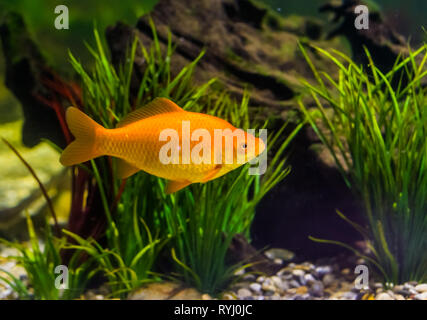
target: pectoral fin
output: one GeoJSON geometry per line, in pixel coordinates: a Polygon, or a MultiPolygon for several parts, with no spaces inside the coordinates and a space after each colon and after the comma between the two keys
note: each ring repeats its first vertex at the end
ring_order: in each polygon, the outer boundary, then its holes
{"type": "Polygon", "coordinates": [[[118,172],[117,174],[119,179],[124,179],[132,175],[141,170],[128,162],[125,160],[121,159],[117,159],[117,168],[118,172]]]}
{"type": "Polygon", "coordinates": [[[170,180],[167,185],[166,188],[166,194],[170,194],[178,191],[186,187],[192,183],[192,182],[187,180],[177,181],[170,180]]]}
{"type": "Polygon", "coordinates": [[[214,178],[218,173],[221,169],[222,167],[221,165],[217,165],[214,169],[210,170],[202,179],[200,182],[205,183],[210,180],[214,178]]]}

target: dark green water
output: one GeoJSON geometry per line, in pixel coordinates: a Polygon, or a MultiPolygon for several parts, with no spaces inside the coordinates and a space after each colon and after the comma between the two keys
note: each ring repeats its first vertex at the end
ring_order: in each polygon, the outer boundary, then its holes
{"type": "MultiPolygon", "coordinates": [[[[422,29],[423,25],[427,29],[427,0],[411,0],[407,1],[397,0],[370,0],[365,2],[373,6],[377,6],[383,13],[388,22],[394,27],[396,31],[413,40],[413,43],[418,43],[426,39],[425,34],[422,29]]],[[[322,19],[326,19],[327,15],[318,13],[318,7],[330,1],[322,0],[310,0],[306,1],[296,0],[264,0],[263,2],[278,12],[284,15],[300,15],[315,16],[322,19]]]]}
{"type": "Polygon", "coordinates": [[[40,1],[32,0],[0,0],[0,20],[5,8],[19,12],[24,18],[32,35],[45,51],[49,53],[49,58],[54,65],[56,69],[61,69],[70,70],[69,63],[64,67],[63,62],[68,60],[68,49],[78,56],[84,61],[90,57],[86,48],[84,42],[93,43],[93,28],[95,23],[101,32],[108,26],[120,21],[133,25],[141,15],[151,10],[158,0],[144,0],[140,1],[130,0],[75,0],[71,1],[57,0],[44,0],[40,1]],[[69,10],[69,30],[58,30],[54,28],[54,21],[57,15],[54,12],[55,7],[59,5],[66,5],[69,10]]]}
{"type": "MultiPolygon", "coordinates": [[[[49,57],[57,69],[69,70],[69,65],[62,64],[68,56],[68,49],[70,49],[84,61],[90,58],[83,41],[91,43],[93,39],[93,27],[95,22],[100,30],[104,30],[106,26],[122,21],[129,24],[135,24],[138,17],[152,8],[158,0],[145,0],[141,1],[129,0],[122,0],[118,1],[112,0],[75,0],[71,1],[55,0],[45,0],[41,1],[29,0],[0,0],[0,19],[5,8],[15,10],[22,14],[37,42],[42,44],[42,48],[49,53],[49,57]],[[53,26],[55,17],[54,8],[62,3],[69,7],[70,25],[70,30],[56,30],[53,26]]],[[[415,43],[421,42],[425,34],[422,30],[423,25],[427,27],[427,0],[419,0],[402,1],[394,0],[376,0],[375,2],[379,5],[392,25],[401,33],[413,39],[415,43]]],[[[302,15],[315,16],[322,19],[328,19],[327,15],[318,13],[318,9],[327,0],[262,0],[262,2],[284,15],[302,15]]]]}

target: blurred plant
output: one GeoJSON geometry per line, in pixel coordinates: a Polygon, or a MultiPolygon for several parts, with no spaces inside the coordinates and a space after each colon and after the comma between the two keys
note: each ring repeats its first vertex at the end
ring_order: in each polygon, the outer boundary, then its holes
{"type": "MultiPolygon", "coordinates": [[[[217,294],[227,286],[237,270],[248,266],[248,261],[242,261],[234,265],[227,264],[226,256],[232,240],[236,234],[243,234],[249,239],[249,232],[255,213],[255,207],[268,191],[285,178],[289,172],[289,168],[285,167],[285,162],[283,154],[291,140],[297,133],[302,125],[298,125],[281,145],[269,164],[263,180],[259,175],[248,175],[249,164],[233,171],[223,177],[204,184],[192,185],[181,192],[167,196],[162,194],[165,214],[164,219],[170,232],[173,236],[171,242],[172,256],[176,264],[177,270],[186,283],[192,284],[202,292],[217,294]]],[[[249,129],[249,114],[248,109],[249,95],[245,94],[240,104],[234,101],[227,95],[223,95],[212,104],[207,104],[206,112],[222,117],[230,121],[239,128],[249,129]]],[[[268,137],[268,148],[272,147],[283,133],[284,125],[281,130],[268,137]]]]}
{"type": "MultiPolygon", "coordinates": [[[[175,272],[185,281],[203,291],[215,294],[228,283],[237,269],[244,266],[244,261],[233,266],[227,265],[226,254],[231,241],[236,234],[244,234],[248,237],[256,206],[263,196],[289,173],[282,156],[288,144],[301,127],[300,124],[277,150],[263,179],[258,176],[248,175],[248,165],[210,183],[193,185],[176,194],[168,195],[164,193],[165,184],[162,179],[140,172],[125,180],[116,179],[116,163],[109,157],[101,157],[73,168],[72,209],[68,230],[62,230],[67,237],[55,241],[49,230],[45,231],[45,251],[39,249],[37,239],[29,220],[30,237],[33,245],[31,251],[18,244],[8,244],[17,247],[23,255],[21,261],[27,270],[37,298],[65,298],[66,290],[62,295],[53,289],[51,267],[65,261],[76,283],[83,283],[81,276],[90,270],[90,276],[99,271],[106,277],[111,289],[111,297],[125,297],[127,293],[147,282],[160,280],[160,275],[154,272],[159,254],[166,244],[171,251],[175,272]]],[[[170,67],[173,49],[170,32],[163,51],[151,20],[153,45],[147,50],[137,38],[132,43],[122,65],[116,68],[111,64],[96,28],[94,32],[96,48],[88,47],[94,59],[92,72],[87,72],[81,63],[70,53],[71,64],[81,79],[81,89],[61,82],[50,84],[64,99],[69,101],[107,128],[114,128],[117,122],[129,112],[159,96],[170,98],[187,110],[209,113],[223,118],[244,129],[249,128],[248,93],[244,94],[242,102],[238,103],[229,96],[227,92],[214,89],[215,78],[200,86],[194,86],[192,80],[194,69],[204,52],[172,78],[170,67]],[[145,68],[137,91],[131,89],[131,82],[136,54],[144,57],[145,68]]],[[[28,294],[24,285],[12,277],[9,283],[24,296],[28,294]]],[[[285,127],[269,138],[269,146],[277,142],[285,127]]],[[[63,113],[58,113],[58,120],[62,121],[63,113]]]]}
{"type": "Polygon", "coordinates": [[[48,222],[48,217],[45,217],[45,226],[44,231],[43,244],[40,244],[31,219],[27,212],[27,225],[29,237],[29,246],[0,239],[0,242],[8,246],[16,249],[20,255],[7,257],[15,261],[24,268],[29,279],[29,284],[33,289],[31,293],[23,282],[8,271],[0,269],[4,276],[0,275],[0,279],[6,282],[18,295],[20,299],[71,299],[79,297],[85,289],[88,282],[97,271],[93,266],[90,259],[85,262],[81,260],[82,257],[80,252],[74,252],[68,262],[68,289],[60,289],[55,286],[55,268],[64,263],[60,255],[60,251],[65,248],[66,241],[65,237],[60,238],[60,231],[55,212],[52,203],[44,186],[31,166],[13,146],[6,139],[1,138],[4,143],[16,154],[19,159],[27,168],[38,184],[41,191],[46,200],[54,222],[55,237],[48,222]]]}
{"type": "MultiPolygon", "coordinates": [[[[83,253],[89,255],[89,261],[94,261],[94,270],[101,270],[107,279],[112,291],[111,297],[122,297],[145,282],[159,279],[151,270],[158,254],[168,237],[167,232],[157,228],[159,224],[157,215],[161,212],[158,190],[151,188],[156,178],[145,174],[136,175],[127,180],[120,181],[114,178],[115,164],[110,158],[104,157],[73,168],[72,207],[68,230],[63,231],[69,238],[60,246],[62,258],[54,257],[70,266],[75,260],[74,256],[83,253]],[[100,220],[99,215],[100,204],[103,211],[100,220]],[[107,243],[105,245],[103,235],[105,231],[107,243]],[[154,235],[150,230],[159,230],[154,235]]],[[[96,49],[88,47],[95,60],[92,74],[87,74],[81,63],[70,53],[71,62],[78,75],[82,77],[82,89],[70,85],[59,79],[54,83],[47,83],[52,89],[74,105],[83,109],[97,121],[109,128],[114,128],[117,121],[137,106],[152,100],[155,96],[169,96],[179,103],[197,101],[213,81],[199,87],[193,87],[191,83],[193,68],[203,53],[192,63],[185,67],[173,80],[170,71],[170,59],[173,51],[171,37],[169,37],[166,55],[163,56],[154,26],[152,23],[154,42],[149,52],[136,39],[132,44],[127,61],[118,71],[110,63],[97,30],[94,30],[96,49]],[[147,62],[146,70],[136,97],[130,98],[131,91],[130,85],[136,50],[144,56],[147,62]]],[[[35,289],[37,298],[55,298],[55,292],[52,288],[50,269],[45,267],[41,282],[50,292],[39,286],[35,289]]],[[[29,264],[28,274],[36,272],[35,268],[49,261],[50,252],[39,250],[34,263],[36,267],[30,269],[33,264],[29,264]]],[[[25,286],[12,277],[13,289],[24,292],[25,286]]],[[[59,105],[60,101],[45,101],[49,105],[59,105]]],[[[58,113],[58,120],[64,123],[63,113],[58,113]]],[[[51,240],[50,233],[46,233],[47,240],[51,240]]],[[[51,141],[50,145],[60,151],[51,141]]],[[[24,250],[20,245],[16,244],[17,248],[24,250]]],[[[39,182],[41,190],[45,191],[43,187],[39,182]]],[[[50,199],[46,197],[48,204],[50,199]]]]}
{"type": "Polygon", "coordinates": [[[10,247],[15,248],[18,252],[18,256],[9,256],[8,259],[15,261],[24,268],[28,278],[29,286],[6,270],[0,269],[0,279],[7,283],[18,295],[20,299],[54,300],[63,299],[67,300],[80,297],[84,292],[90,279],[96,274],[98,270],[94,268],[91,259],[81,262],[82,257],[81,252],[75,252],[67,265],[68,271],[68,277],[67,288],[57,288],[55,279],[60,275],[55,274],[55,267],[62,265],[60,254],[60,250],[65,249],[66,237],[58,238],[54,237],[51,231],[51,227],[46,218],[43,233],[42,244],[40,243],[29,214],[27,212],[27,225],[29,236],[29,245],[12,242],[0,239],[0,242],[10,247]],[[1,273],[5,273],[4,277],[1,273]]]}
{"type": "MultiPolygon", "coordinates": [[[[157,279],[150,271],[160,249],[168,238],[168,234],[162,230],[153,235],[150,230],[159,230],[156,226],[161,209],[157,190],[152,190],[153,178],[145,174],[136,175],[127,180],[121,181],[115,178],[115,163],[108,157],[103,157],[90,162],[90,166],[80,166],[94,178],[102,201],[102,205],[107,219],[106,230],[107,246],[101,246],[94,239],[85,240],[72,232],[66,233],[79,242],[75,249],[84,249],[99,261],[108,278],[113,290],[113,296],[121,296],[139,286],[143,282],[157,279]]],[[[161,51],[160,44],[152,20],[151,22],[153,34],[153,45],[148,52],[137,38],[131,46],[125,63],[116,70],[109,60],[97,31],[95,30],[96,49],[88,47],[95,60],[92,74],[88,74],[80,63],[70,54],[71,62],[75,70],[82,80],[82,103],[85,112],[108,128],[114,128],[117,122],[136,107],[146,103],[158,96],[170,97],[182,105],[186,102],[195,103],[203,94],[211,82],[201,87],[192,86],[191,79],[193,68],[202,55],[183,69],[176,77],[171,78],[170,63],[173,50],[170,33],[165,56],[161,51]],[[136,51],[145,58],[146,63],[145,72],[141,80],[140,87],[135,97],[131,96],[131,81],[136,51]]]]}
{"type": "MultiPolygon", "coordinates": [[[[318,82],[317,87],[303,80],[318,108],[309,111],[300,100],[299,104],[313,128],[332,156],[347,184],[363,200],[368,228],[352,223],[368,240],[373,257],[368,257],[383,275],[386,282],[395,284],[411,280],[425,282],[427,278],[427,130],[427,88],[421,84],[426,77],[427,46],[425,45],[414,52],[410,51],[408,57],[399,59],[387,74],[382,74],[374,64],[368,51],[365,51],[370,62],[370,70],[364,70],[344,54],[335,50],[331,53],[314,46],[315,51],[325,56],[335,63],[339,70],[339,80],[334,80],[328,73],[318,71],[302,46],[300,47],[318,82]],[[402,78],[403,72],[409,81],[403,86],[402,78]],[[392,83],[398,83],[394,89],[392,83]]],[[[325,241],[335,243],[344,244],[332,241],[325,241]]]]}
{"type": "Polygon", "coordinates": [[[0,20],[4,12],[9,11],[17,12],[24,17],[26,24],[31,27],[31,33],[40,45],[42,52],[48,53],[48,58],[49,62],[57,71],[61,70],[71,73],[73,68],[68,64],[64,63],[64,56],[67,56],[67,51],[69,47],[73,48],[73,52],[77,54],[82,61],[89,62],[91,58],[86,49],[81,39],[87,39],[93,28],[94,21],[96,21],[99,30],[104,30],[109,26],[114,24],[119,20],[130,25],[134,25],[141,16],[150,12],[159,0],[146,0],[142,1],[124,0],[118,2],[114,0],[105,0],[101,2],[93,1],[75,1],[67,3],[59,0],[45,0],[41,2],[37,2],[30,0],[2,0],[0,3],[0,20]],[[56,30],[53,24],[55,17],[54,10],[57,5],[65,5],[69,8],[70,27],[73,32],[62,32],[62,30],[56,30]]]}

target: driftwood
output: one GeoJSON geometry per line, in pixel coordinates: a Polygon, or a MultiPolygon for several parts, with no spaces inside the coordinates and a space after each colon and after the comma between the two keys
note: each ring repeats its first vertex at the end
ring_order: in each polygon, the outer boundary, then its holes
{"type": "Polygon", "coordinates": [[[63,112],[63,108],[55,110],[42,102],[40,98],[51,99],[55,95],[54,91],[47,89],[44,82],[55,80],[55,74],[48,66],[45,59],[27,31],[25,24],[21,16],[16,13],[10,12],[4,18],[0,25],[0,35],[5,61],[6,69],[5,84],[9,89],[21,103],[24,115],[23,134],[23,143],[28,147],[32,147],[38,144],[42,138],[48,139],[60,146],[65,147],[66,143],[61,127],[57,117],[57,112],[63,112]]]}
{"type": "MultiPolygon", "coordinates": [[[[167,32],[171,32],[176,51],[173,57],[173,71],[177,72],[186,64],[195,59],[204,48],[207,52],[199,63],[195,77],[195,82],[202,83],[214,77],[219,78],[228,90],[240,98],[244,88],[248,86],[251,90],[251,100],[253,105],[268,109],[268,113],[281,110],[292,104],[291,99],[302,90],[296,75],[311,73],[302,55],[298,54],[296,29],[290,31],[284,19],[276,16],[266,9],[249,0],[202,0],[190,2],[186,1],[162,0],[156,6],[151,15],[157,30],[158,36],[162,45],[167,44],[167,32]]],[[[141,17],[134,28],[120,23],[107,29],[106,36],[115,63],[119,64],[126,55],[126,49],[136,35],[147,47],[151,44],[153,36],[147,17],[141,17]]],[[[135,65],[136,73],[134,78],[135,84],[139,84],[140,77],[145,67],[142,56],[137,57],[135,65]]],[[[308,22],[300,23],[299,31],[303,34],[308,22]]],[[[315,24],[311,23],[308,27],[313,29],[315,24]]]]}

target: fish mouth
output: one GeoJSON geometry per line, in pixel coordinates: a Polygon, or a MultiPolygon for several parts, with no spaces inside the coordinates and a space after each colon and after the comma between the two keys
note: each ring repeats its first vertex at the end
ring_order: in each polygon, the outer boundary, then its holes
{"type": "Polygon", "coordinates": [[[256,147],[255,153],[257,157],[258,156],[262,153],[263,153],[266,148],[264,141],[261,139],[259,137],[257,142],[256,147]]]}

